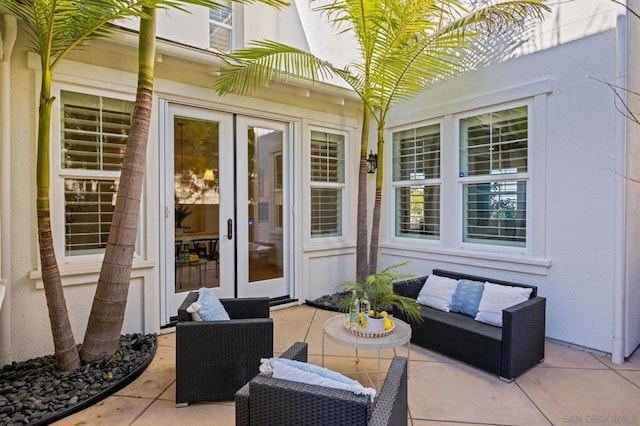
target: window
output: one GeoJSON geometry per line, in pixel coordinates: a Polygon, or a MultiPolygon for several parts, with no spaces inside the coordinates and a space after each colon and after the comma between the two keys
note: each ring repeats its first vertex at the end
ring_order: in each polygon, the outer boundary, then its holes
{"type": "Polygon", "coordinates": [[[393,184],[395,188],[395,232],[396,236],[403,237],[425,239],[438,239],[440,234],[440,124],[416,128],[393,133],[393,184]]]}
{"type": "Polygon", "coordinates": [[[228,52],[232,50],[232,14],[232,7],[230,1],[221,0],[217,3],[221,6],[218,8],[213,8],[209,9],[209,31],[210,47],[221,51],[228,52]]]}
{"type": "Polygon", "coordinates": [[[61,112],[60,116],[61,140],[61,174],[64,192],[65,226],[65,254],[70,256],[103,253],[108,239],[119,181],[120,170],[124,156],[134,104],[132,102],[91,95],[61,91],[61,112]]]}
{"type": "Polygon", "coordinates": [[[459,176],[463,194],[463,242],[522,247],[526,247],[526,225],[528,165],[528,108],[523,106],[516,108],[460,119],[460,169],[459,176]]]}
{"type": "Polygon", "coordinates": [[[344,172],[345,165],[344,160],[345,136],[321,131],[311,131],[310,157],[311,169],[310,173],[311,189],[311,238],[342,236],[342,198],[345,185],[344,172]]]}
{"type": "Polygon", "coordinates": [[[444,243],[449,247],[466,243],[490,246],[527,248],[529,172],[529,106],[521,105],[512,108],[461,116],[457,120],[452,115],[441,121],[459,127],[459,141],[452,140],[456,133],[450,128],[443,130],[441,124],[421,125],[392,132],[392,188],[394,192],[393,216],[395,237],[423,240],[443,240],[442,232],[448,231],[444,243]],[[442,153],[446,147],[447,158],[455,159],[455,149],[459,150],[458,165],[443,160],[442,153]],[[459,197],[447,197],[445,202],[441,197],[442,191],[456,191],[456,184],[459,197]]]}

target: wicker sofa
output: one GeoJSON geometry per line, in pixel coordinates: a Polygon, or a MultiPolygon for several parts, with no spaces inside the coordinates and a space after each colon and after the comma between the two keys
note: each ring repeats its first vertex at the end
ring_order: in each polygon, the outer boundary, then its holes
{"type": "MultiPolygon", "coordinates": [[[[546,298],[537,296],[537,287],[437,269],[432,274],[455,279],[465,279],[533,289],[529,300],[503,310],[502,315],[503,323],[502,328],[476,321],[472,317],[452,312],[445,312],[421,305],[421,314],[424,320],[421,324],[412,324],[412,343],[452,357],[497,375],[503,380],[511,381],[530,368],[544,360],[546,298]]],[[[416,299],[427,278],[427,276],[394,283],[394,292],[416,299]]],[[[394,315],[406,320],[402,313],[395,310],[394,315]]]]}
{"type": "Polygon", "coordinates": [[[269,298],[220,299],[231,320],[225,321],[191,321],[191,314],[185,310],[198,298],[198,292],[190,292],[178,309],[178,322],[176,326],[176,404],[181,407],[193,402],[223,400],[232,400],[236,391],[253,378],[258,370],[261,358],[273,357],[273,322],[269,315],[269,298]]]}
{"type": "MultiPolygon", "coordinates": [[[[382,387],[373,404],[368,396],[355,394],[348,391],[272,378],[258,375],[236,393],[236,426],[267,426],[271,425],[290,426],[370,425],[374,426],[391,425],[398,426],[407,424],[408,407],[407,388],[407,358],[394,356],[382,387]]],[[[280,356],[307,363],[307,343],[297,342],[280,356]]]]}

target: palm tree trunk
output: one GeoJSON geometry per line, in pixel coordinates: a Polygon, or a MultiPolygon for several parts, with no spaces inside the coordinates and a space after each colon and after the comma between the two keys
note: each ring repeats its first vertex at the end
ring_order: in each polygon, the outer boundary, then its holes
{"type": "Polygon", "coordinates": [[[81,352],[81,358],[86,363],[103,363],[108,361],[117,350],[123,325],[139,219],[140,205],[152,108],[153,78],[155,54],[156,12],[155,8],[147,8],[148,18],[143,18],[140,23],[138,87],[135,107],[122,169],[113,219],[97,288],[81,352]]]}
{"type": "Polygon", "coordinates": [[[51,96],[51,73],[47,64],[43,64],[39,111],[36,178],[37,182],[37,216],[38,238],[42,277],[54,344],[55,355],[58,369],[62,371],[72,371],[80,367],[78,351],[73,335],[70,323],[59,270],[55,254],[51,228],[49,195],[50,185],[49,157],[50,141],[50,124],[52,107],[54,100],[51,96]]]}
{"type": "Polygon", "coordinates": [[[382,189],[384,165],[384,123],[379,123],[377,134],[378,143],[377,144],[378,154],[376,183],[374,204],[373,211],[371,238],[369,250],[369,274],[373,274],[377,271],[377,267],[379,244],[379,240],[381,213],[382,189]]]}
{"type": "Polygon", "coordinates": [[[365,104],[363,116],[361,139],[361,145],[358,180],[357,217],[356,265],[356,281],[363,282],[368,272],[367,255],[367,247],[368,233],[367,222],[368,216],[367,212],[368,208],[367,203],[367,157],[370,119],[370,112],[365,104]]]}

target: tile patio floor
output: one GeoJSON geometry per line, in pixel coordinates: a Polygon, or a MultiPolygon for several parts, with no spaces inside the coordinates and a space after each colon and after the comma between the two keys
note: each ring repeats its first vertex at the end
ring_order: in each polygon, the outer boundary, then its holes
{"type": "MultiPolygon", "coordinates": [[[[545,362],[527,372],[511,383],[504,383],[494,376],[412,344],[409,367],[409,425],[573,425],[588,424],[613,425],[640,424],[640,363],[627,362],[623,365],[615,365],[605,358],[547,342],[545,362]]],[[[156,426],[181,424],[198,425],[234,425],[234,401],[192,404],[181,409],[175,407],[175,333],[168,332],[159,336],[159,346],[155,357],[148,369],[132,384],[94,406],[61,420],[57,425],[151,425],[156,426]]],[[[336,313],[303,306],[272,311],[271,316],[274,320],[274,353],[279,354],[297,340],[309,343],[309,362],[321,364],[322,323],[336,313]]],[[[361,363],[355,364],[355,350],[341,347],[326,340],[325,345],[326,365],[330,368],[343,372],[369,386],[376,381],[376,351],[360,351],[361,363]]],[[[406,356],[408,349],[404,347],[383,351],[382,371],[386,369],[394,352],[406,356]]]]}

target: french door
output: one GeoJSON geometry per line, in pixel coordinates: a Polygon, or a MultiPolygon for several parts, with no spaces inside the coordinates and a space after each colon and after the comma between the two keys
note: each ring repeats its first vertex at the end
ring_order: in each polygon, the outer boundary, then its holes
{"type": "Polygon", "coordinates": [[[248,117],[238,116],[236,121],[237,139],[237,197],[242,208],[237,208],[238,228],[237,252],[238,272],[238,297],[269,297],[273,299],[290,296],[289,285],[286,274],[289,268],[290,232],[289,210],[285,206],[291,206],[288,173],[290,168],[285,166],[289,160],[289,150],[285,149],[289,138],[288,124],[248,117]]]}
{"type": "Polygon", "coordinates": [[[161,176],[164,210],[161,234],[161,253],[163,260],[162,277],[164,301],[162,312],[163,323],[169,323],[188,292],[204,287],[213,288],[219,298],[236,297],[267,296],[274,299],[289,296],[288,252],[291,238],[288,208],[290,190],[287,181],[289,151],[289,133],[288,124],[239,116],[232,114],[164,102],[164,148],[161,160],[161,176]]]}

